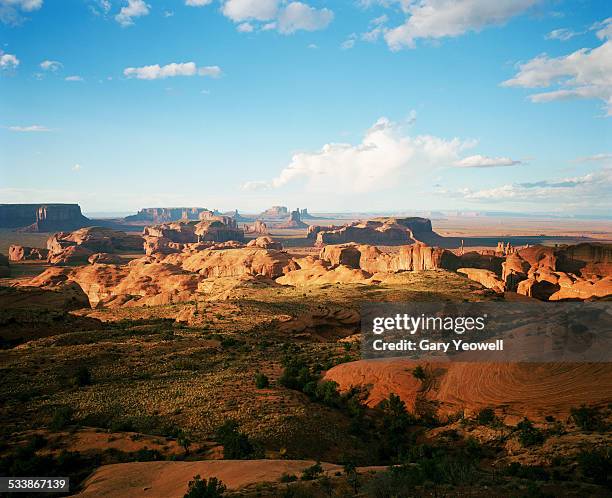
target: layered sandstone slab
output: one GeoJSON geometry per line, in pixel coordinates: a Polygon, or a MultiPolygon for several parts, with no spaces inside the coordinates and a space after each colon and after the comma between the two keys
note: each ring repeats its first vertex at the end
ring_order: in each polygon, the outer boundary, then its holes
{"type": "Polygon", "coordinates": [[[392,393],[400,396],[410,411],[415,410],[418,399],[436,403],[440,414],[454,414],[461,411],[469,415],[487,407],[495,409],[499,414],[516,418],[526,416],[533,420],[541,420],[548,416],[567,416],[572,408],[585,403],[592,405],[606,405],[612,401],[612,365],[608,364],[476,363],[454,362],[425,363],[400,358],[384,360],[364,360],[340,364],[327,371],[325,379],[337,382],[343,391],[354,387],[369,387],[368,406],[375,406],[392,393]],[[423,366],[428,377],[435,380],[426,386],[411,375],[416,366],[423,366]]]}
{"type": "MultiPolygon", "coordinates": [[[[196,474],[205,479],[215,476],[224,483],[231,491],[265,482],[278,482],[282,475],[299,475],[307,468],[317,463],[309,460],[268,460],[223,460],[191,461],[135,462],[107,465],[98,468],[85,482],[84,489],[78,496],[84,498],[102,497],[125,498],[183,498],[189,483],[196,474]]],[[[325,474],[330,476],[343,471],[341,465],[322,462],[321,465],[325,474]]],[[[371,472],[385,468],[357,468],[357,472],[371,472]]]]}

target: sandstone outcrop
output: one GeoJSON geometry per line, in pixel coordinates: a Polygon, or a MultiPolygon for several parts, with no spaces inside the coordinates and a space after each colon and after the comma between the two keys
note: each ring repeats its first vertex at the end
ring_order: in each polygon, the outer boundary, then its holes
{"type": "Polygon", "coordinates": [[[340,230],[348,225],[330,225],[326,226],[314,225],[309,225],[307,231],[307,238],[309,239],[316,240],[318,233],[324,231],[331,231],[340,230]]]}
{"type": "Polygon", "coordinates": [[[451,415],[461,411],[468,415],[474,414],[483,408],[493,408],[499,413],[521,419],[525,417],[542,422],[549,416],[565,419],[572,409],[585,403],[604,406],[609,403],[612,386],[611,365],[607,363],[594,364],[584,363],[560,363],[556,364],[528,363],[469,363],[453,361],[435,363],[396,358],[381,360],[363,360],[345,363],[336,366],[326,372],[325,379],[338,383],[342,392],[354,387],[368,387],[367,406],[374,407],[394,393],[404,401],[408,410],[416,411],[419,398],[436,405],[439,416],[451,415]],[[436,379],[427,390],[423,390],[423,384],[411,374],[418,365],[436,379]]]}
{"type": "Polygon", "coordinates": [[[347,244],[325,246],[321,249],[319,257],[333,266],[338,265],[344,265],[356,269],[361,269],[369,273],[387,272],[432,270],[442,268],[443,256],[447,251],[419,243],[402,246],[394,253],[385,253],[376,246],[347,244]]]}
{"type": "Polygon", "coordinates": [[[33,232],[47,232],[61,230],[73,230],[90,224],[90,220],[83,215],[78,204],[0,204],[0,228],[10,228],[33,232]]]}
{"type": "Polygon", "coordinates": [[[244,241],[244,232],[231,217],[216,216],[199,222],[177,222],[145,227],[143,232],[145,253],[149,255],[154,254],[168,254],[179,253],[186,249],[194,250],[199,247],[193,244],[208,244],[204,246],[200,245],[200,248],[209,247],[215,243],[227,243],[234,240],[239,244],[244,241]]]}
{"type": "Polygon", "coordinates": [[[116,254],[106,253],[95,253],[88,257],[88,262],[91,264],[107,264],[120,265],[126,262],[121,257],[116,254]]]}
{"type": "Polygon", "coordinates": [[[206,241],[221,242],[234,241],[243,242],[245,239],[243,229],[239,228],[235,220],[229,217],[218,217],[218,218],[199,222],[195,227],[195,234],[197,237],[197,241],[206,241]]]}
{"type": "Polygon", "coordinates": [[[274,279],[281,276],[291,270],[298,269],[297,265],[289,255],[282,251],[254,248],[241,248],[239,249],[217,250],[205,250],[186,255],[180,262],[180,266],[185,270],[199,274],[206,278],[249,275],[260,275],[274,279]]]}
{"type": "Polygon", "coordinates": [[[46,260],[49,252],[48,249],[30,247],[18,245],[11,245],[9,248],[9,260],[15,262],[23,261],[28,260],[46,260]]]}
{"type": "Polygon", "coordinates": [[[485,269],[469,268],[459,268],[457,272],[465,275],[471,280],[475,281],[487,288],[492,290],[497,293],[502,293],[505,289],[505,284],[494,272],[485,269]]]}
{"type": "Polygon", "coordinates": [[[610,279],[612,272],[612,245],[597,243],[584,243],[573,246],[550,247],[534,246],[521,249],[507,257],[503,265],[502,278],[506,284],[506,290],[515,290],[520,294],[544,300],[575,299],[586,299],[594,297],[604,297],[612,294],[610,279]]]}
{"type": "MultiPolygon", "coordinates": [[[[76,284],[87,296],[92,307],[100,305],[108,306],[157,305],[192,300],[200,288],[205,289],[207,284],[204,280],[227,277],[246,277],[250,276],[274,279],[299,267],[286,252],[255,248],[240,248],[236,249],[210,249],[169,255],[160,259],[148,256],[130,261],[127,265],[101,264],[95,261],[90,265],[74,267],[49,268],[37,277],[28,282],[28,286],[54,288],[68,284],[76,284]]],[[[71,246],[63,251],[88,251],[80,246],[71,246]]]]}
{"type": "Polygon", "coordinates": [[[69,247],[76,246],[90,250],[92,252],[106,252],[127,251],[142,252],[143,244],[143,237],[133,234],[126,234],[125,232],[102,227],[89,227],[70,232],[61,232],[53,234],[47,241],[47,247],[51,255],[56,254],[69,247]]]}
{"type": "Polygon", "coordinates": [[[255,247],[265,249],[269,249],[282,250],[283,248],[281,243],[275,241],[270,237],[265,236],[250,240],[246,247],[255,247]]]}
{"type": "Polygon", "coordinates": [[[89,257],[93,254],[93,251],[82,246],[78,245],[71,245],[57,251],[50,251],[47,261],[52,264],[62,265],[67,264],[71,264],[84,263],[88,262],[89,257]]]}
{"type": "Polygon", "coordinates": [[[276,279],[276,282],[283,285],[300,286],[335,284],[342,284],[365,283],[372,275],[360,269],[352,268],[342,264],[336,266],[331,269],[324,261],[308,257],[313,259],[303,258],[295,261],[300,268],[289,272],[282,276],[276,279]]]}
{"type": "Polygon", "coordinates": [[[268,233],[268,228],[265,222],[261,221],[259,219],[255,221],[253,225],[246,227],[248,232],[258,234],[264,235],[268,233]]]}

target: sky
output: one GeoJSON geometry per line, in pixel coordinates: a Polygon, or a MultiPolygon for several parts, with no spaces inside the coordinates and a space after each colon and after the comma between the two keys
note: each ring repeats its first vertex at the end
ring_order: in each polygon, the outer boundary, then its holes
{"type": "Polygon", "coordinates": [[[191,206],[257,212],[273,205],[308,208],[311,212],[443,210],[502,211],[567,215],[604,215],[612,213],[612,6],[608,0],[342,0],[0,0],[0,203],[78,202],[85,212],[131,212],[144,207],[191,206]]]}

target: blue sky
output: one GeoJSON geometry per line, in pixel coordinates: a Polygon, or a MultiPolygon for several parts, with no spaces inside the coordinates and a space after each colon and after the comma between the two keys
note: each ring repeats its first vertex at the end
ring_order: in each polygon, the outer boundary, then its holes
{"type": "Polygon", "coordinates": [[[264,0],[0,0],[0,202],[79,202],[86,211],[131,211],[147,206],[190,205],[255,212],[273,204],[307,207],[312,211],[489,210],[578,214],[606,214],[612,206],[612,9],[608,1],[482,0],[346,0],[341,2],[264,0]]]}

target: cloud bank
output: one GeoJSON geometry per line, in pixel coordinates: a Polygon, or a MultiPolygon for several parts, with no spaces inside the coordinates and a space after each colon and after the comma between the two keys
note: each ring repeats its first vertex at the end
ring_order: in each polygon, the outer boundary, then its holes
{"type": "Polygon", "coordinates": [[[491,158],[479,155],[461,159],[462,152],[475,146],[476,142],[472,140],[446,139],[430,135],[409,136],[404,133],[398,124],[382,117],[366,132],[362,142],[356,145],[341,143],[327,143],[319,151],[294,153],[289,165],[270,181],[249,181],[242,186],[246,190],[273,189],[296,183],[303,184],[307,190],[312,192],[359,193],[382,190],[392,188],[402,181],[410,181],[429,176],[434,168],[453,166],[468,167],[483,167],[506,166],[520,163],[509,158],[491,158]]]}
{"type": "Polygon", "coordinates": [[[184,76],[196,76],[219,77],[222,73],[220,66],[205,66],[199,67],[193,62],[186,63],[172,63],[162,66],[158,64],[139,67],[129,67],[124,69],[123,73],[126,77],[147,80],[163,79],[171,77],[184,76]]]}
{"type": "Polygon", "coordinates": [[[610,38],[612,34],[612,18],[609,18],[598,24],[597,37],[604,41],[601,45],[593,49],[583,48],[565,56],[552,58],[544,54],[538,56],[518,66],[518,71],[514,77],[503,82],[501,86],[528,88],[552,88],[551,90],[535,93],[528,96],[533,103],[543,103],[560,100],[575,99],[597,99],[604,102],[604,107],[607,117],[612,116],[612,42],[610,38]]]}

